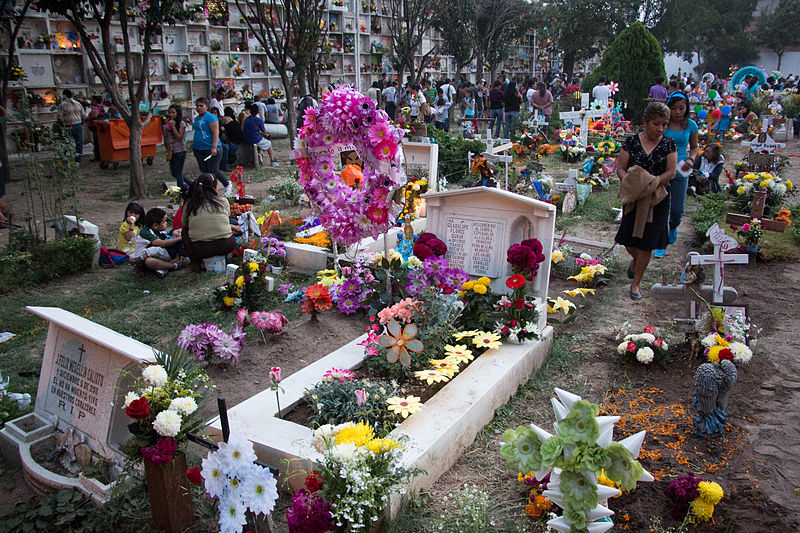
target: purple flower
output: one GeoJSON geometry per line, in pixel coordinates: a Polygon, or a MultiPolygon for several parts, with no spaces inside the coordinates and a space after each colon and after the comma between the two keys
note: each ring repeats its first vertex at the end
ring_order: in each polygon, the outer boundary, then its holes
{"type": "Polygon", "coordinates": [[[219,331],[214,337],[212,341],[212,345],[215,353],[221,358],[227,360],[232,360],[233,362],[237,362],[241,351],[241,344],[231,336],[223,331],[219,331]]]}
{"type": "Polygon", "coordinates": [[[310,493],[305,489],[301,489],[295,495],[292,500],[292,506],[286,509],[286,516],[289,533],[323,533],[329,531],[334,531],[334,527],[332,523],[332,515],[330,512],[330,504],[326,501],[317,493],[310,493]]]}
{"type": "Polygon", "coordinates": [[[177,449],[177,443],[171,438],[168,437],[159,439],[155,446],[139,448],[144,459],[155,465],[170,464],[177,449]]]}
{"type": "Polygon", "coordinates": [[[445,270],[449,267],[447,260],[442,257],[429,257],[423,261],[423,271],[426,276],[433,277],[438,277],[442,275],[445,270]]]}
{"type": "Polygon", "coordinates": [[[292,285],[290,284],[280,284],[277,292],[282,295],[288,295],[290,289],[291,289],[292,285]]]}
{"type": "Polygon", "coordinates": [[[698,486],[702,479],[694,477],[692,473],[673,479],[666,490],[666,494],[672,503],[671,514],[675,519],[680,519],[685,516],[688,510],[690,502],[699,496],[698,486]]]}

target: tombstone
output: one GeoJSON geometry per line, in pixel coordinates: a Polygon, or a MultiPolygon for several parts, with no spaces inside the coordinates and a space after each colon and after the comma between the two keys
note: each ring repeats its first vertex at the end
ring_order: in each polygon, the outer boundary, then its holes
{"type": "Polygon", "coordinates": [[[439,186],[438,165],[439,145],[434,143],[426,143],[410,142],[403,140],[402,147],[405,156],[406,172],[409,175],[414,175],[414,169],[421,169],[427,171],[428,175],[427,179],[429,191],[437,192],[440,188],[439,186]]]}
{"type": "Polygon", "coordinates": [[[578,201],[577,197],[577,193],[575,189],[571,189],[566,192],[562,205],[562,214],[569,214],[575,211],[578,201]]]}
{"type": "Polygon", "coordinates": [[[750,257],[746,254],[725,254],[726,251],[734,249],[739,246],[737,240],[727,235],[715,222],[706,233],[714,246],[714,252],[710,255],[690,255],[690,263],[693,265],[714,265],[712,279],[713,303],[722,304],[724,299],[724,264],[747,264],[750,257]]]}
{"type": "Polygon", "coordinates": [[[508,294],[512,291],[505,284],[506,278],[512,275],[511,265],[506,261],[506,252],[509,246],[528,238],[537,238],[543,246],[545,257],[529,290],[532,295],[542,301],[547,299],[556,210],[554,205],[497,188],[476,187],[423,195],[428,200],[428,212],[426,231],[433,232],[448,245],[448,251],[445,256],[451,266],[463,269],[474,278],[485,276],[492,280],[492,290],[498,293],[508,294]]]}
{"type": "Polygon", "coordinates": [[[122,457],[118,446],[131,438],[127,426],[131,421],[122,409],[125,394],[132,389],[141,365],[155,362],[153,348],[61,308],[28,306],[26,310],[50,322],[42,363],[34,412],[7,423],[0,436],[4,455],[8,458],[11,450],[11,461],[15,464],[26,459],[22,449],[50,437],[55,430],[66,432],[88,445],[94,452],[115,463],[122,457]]]}

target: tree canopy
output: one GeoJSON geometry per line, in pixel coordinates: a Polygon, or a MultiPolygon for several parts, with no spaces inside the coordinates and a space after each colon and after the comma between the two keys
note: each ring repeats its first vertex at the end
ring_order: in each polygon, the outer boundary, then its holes
{"type": "Polygon", "coordinates": [[[764,12],[759,16],[756,26],[756,41],[762,46],[775,53],[778,57],[777,70],[780,70],[783,56],[787,50],[800,46],[800,0],[781,0],[773,13],[764,12]]]}

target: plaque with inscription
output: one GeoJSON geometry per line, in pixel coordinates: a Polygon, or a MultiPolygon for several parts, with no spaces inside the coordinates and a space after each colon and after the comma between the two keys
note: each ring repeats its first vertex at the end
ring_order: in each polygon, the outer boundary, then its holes
{"type": "Polygon", "coordinates": [[[504,221],[484,218],[471,218],[448,215],[446,219],[446,229],[444,239],[448,247],[446,258],[451,266],[461,268],[471,275],[495,278],[500,276],[500,259],[504,254],[505,250],[501,250],[502,244],[505,240],[506,225],[504,221]]]}

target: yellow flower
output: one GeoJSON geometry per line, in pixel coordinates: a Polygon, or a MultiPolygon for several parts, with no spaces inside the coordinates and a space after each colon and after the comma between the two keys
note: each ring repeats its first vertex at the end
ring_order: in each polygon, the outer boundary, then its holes
{"type": "Polygon", "coordinates": [[[552,307],[556,313],[561,309],[565,315],[569,314],[571,308],[575,308],[574,303],[559,296],[553,302],[552,307]]]}
{"type": "Polygon", "coordinates": [[[607,267],[604,265],[598,263],[598,264],[593,265],[586,267],[585,268],[594,275],[595,274],[603,274],[607,271],[607,267]]]}
{"type": "Polygon", "coordinates": [[[475,292],[482,295],[482,294],[486,294],[487,290],[487,286],[480,284],[476,284],[473,288],[474,292],[475,292]]]}
{"type": "Polygon", "coordinates": [[[467,330],[459,332],[458,332],[452,336],[457,340],[460,340],[466,337],[473,337],[479,333],[479,332],[472,330],[467,330]]]}
{"type": "Polygon", "coordinates": [[[577,281],[578,282],[588,282],[592,280],[594,276],[594,273],[586,269],[589,267],[584,267],[580,274],[568,277],[568,279],[577,281]]]}
{"type": "Polygon", "coordinates": [[[766,188],[769,186],[770,182],[770,180],[762,180],[759,184],[760,187],[762,188],[766,188]]]}
{"type": "Polygon", "coordinates": [[[490,332],[478,332],[474,337],[472,341],[475,346],[482,347],[490,349],[497,349],[501,347],[500,335],[490,332]]]}
{"type": "Polygon", "coordinates": [[[700,498],[713,505],[716,505],[724,495],[724,492],[721,486],[715,482],[703,481],[698,484],[698,490],[700,494],[700,498]]]}
{"type": "Polygon", "coordinates": [[[250,272],[255,272],[259,270],[259,266],[258,263],[254,262],[249,262],[248,265],[250,272]]]}
{"type": "Polygon", "coordinates": [[[744,175],[743,179],[746,181],[754,181],[757,179],[757,175],[753,173],[749,173],[745,175],[744,175]]]}
{"type": "Polygon", "coordinates": [[[471,350],[468,349],[466,345],[445,345],[445,354],[447,358],[453,358],[461,362],[467,362],[475,358],[474,357],[471,350]]]}
{"type": "Polygon", "coordinates": [[[432,359],[428,361],[438,370],[449,377],[453,376],[459,371],[458,364],[456,361],[449,359],[432,359]]]}
{"type": "Polygon", "coordinates": [[[386,402],[389,410],[406,418],[410,415],[418,411],[423,407],[420,401],[420,397],[414,396],[408,396],[404,398],[398,397],[387,398],[386,402]]]}
{"type": "Polygon", "coordinates": [[[477,283],[482,285],[486,287],[490,287],[491,280],[487,277],[483,276],[485,277],[480,277],[477,281],[477,283]]]}
{"type": "Polygon", "coordinates": [[[260,226],[263,224],[266,219],[266,215],[256,219],[257,224],[260,226]]]}
{"type": "Polygon", "coordinates": [[[386,438],[381,438],[379,439],[374,439],[366,443],[365,447],[375,454],[383,453],[398,448],[402,448],[402,447],[397,440],[386,438]]]}
{"type": "Polygon", "coordinates": [[[227,296],[223,298],[223,302],[225,306],[230,307],[234,306],[235,300],[233,297],[227,296]]]}
{"type": "Polygon", "coordinates": [[[244,277],[242,276],[238,276],[235,281],[235,285],[240,288],[243,287],[244,283],[244,277]]]}
{"type": "MultiPolygon", "coordinates": [[[[609,478],[605,475],[604,470],[601,470],[601,474],[597,478],[597,483],[603,485],[607,486],[612,488],[619,489],[619,484],[615,482],[609,478]]],[[[617,498],[623,494],[621,492],[613,497],[617,498]]]]}
{"type": "Polygon", "coordinates": [[[744,188],[743,186],[739,186],[737,189],[737,194],[739,195],[743,195],[744,193],[744,188]]]}
{"type": "Polygon", "coordinates": [[[547,313],[550,314],[556,314],[560,311],[555,310],[550,304],[548,300],[547,309],[547,313]]]}
{"type": "Polygon", "coordinates": [[[426,381],[428,385],[432,385],[434,383],[445,381],[449,381],[449,377],[438,370],[432,369],[415,372],[415,376],[422,381],[426,381]]]}
{"type": "Polygon", "coordinates": [[[552,258],[551,256],[552,261],[554,264],[558,264],[559,262],[564,260],[564,257],[562,252],[558,250],[554,250],[552,253],[552,258]]]}
{"type": "Polygon", "coordinates": [[[336,434],[334,442],[336,444],[351,443],[358,447],[366,445],[371,440],[374,438],[374,432],[371,426],[365,422],[361,421],[356,423],[350,423],[341,428],[336,434]]]}
{"type": "Polygon", "coordinates": [[[476,283],[473,279],[463,283],[462,285],[462,289],[466,291],[472,290],[476,283]]]}
{"type": "Polygon", "coordinates": [[[587,288],[578,288],[571,290],[567,290],[561,291],[572,297],[579,295],[585,297],[586,294],[590,294],[595,295],[595,289],[587,288]]]}
{"type": "Polygon", "coordinates": [[[790,179],[789,181],[788,179],[784,181],[787,188],[787,190],[791,191],[793,188],[793,184],[790,179]]]}
{"type": "Polygon", "coordinates": [[[772,174],[764,172],[760,173],[760,175],[763,179],[771,180],[775,177],[772,174]]]}
{"type": "Polygon", "coordinates": [[[691,502],[691,511],[692,515],[704,521],[710,520],[713,514],[714,509],[714,505],[707,502],[700,498],[697,498],[691,502]]]}

